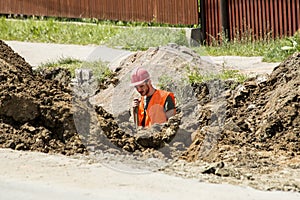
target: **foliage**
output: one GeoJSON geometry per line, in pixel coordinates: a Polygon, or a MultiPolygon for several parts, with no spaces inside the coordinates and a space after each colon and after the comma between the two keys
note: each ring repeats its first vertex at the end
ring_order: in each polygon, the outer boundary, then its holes
{"type": "Polygon", "coordinates": [[[264,61],[281,61],[285,59],[289,56],[296,52],[300,52],[300,32],[298,32],[292,37],[287,37],[281,40],[279,40],[278,44],[267,53],[264,58],[264,61]]]}
{"type": "Polygon", "coordinates": [[[239,83],[243,83],[248,77],[246,75],[242,74],[237,70],[234,70],[224,69],[219,73],[203,74],[197,69],[188,67],[187,70],[187,74],[188,80],[191,84],[194,83],[200,83],[215,79],[226,80],[232,79],[239,83]]]}
{"type": "Polygon", "coordinates": [[[81,67],[82,68],[87,68],[92,70],[93,72],[94,77],[100,82],[102,82],[113,77],[114,75],[114,73],[108,68],[107,63],[103,62],[99,60],[100,61],[88,62],[84,62],[81,67]]]}
{"type": "Polygon", "coordinates": [[[120,31],[120,28],[107,25],[100,25],[88,23],[69,23],[59,22],[52,19],[48,20],[36,20],[32,19],[18,20],[8,20],[5,18],[0,18],[0,39],[5,40],[12,40],[34,42],[54,43],[75,44],[87,45],[88,44],[100,44],[104,43],[107,39],[116,34],[120,31]]]}
{"type": "Polygon", "coordinates": [[[169,43],[175,43],[181,45],[187,45],[187,40],[185,36],[185,31],[181,29],[161,28],[149,28],[139,27],[141,28],[136,28],[124,29],[124,31],[120,32],[111,38],[107,43],[107,45],[113,47],[120,46],[125,49],[133,51],[140,50],[146,50],[150,47],[154,47],[166,45],[169,43]]]}
{"type": "Polygon", "coordinates": [[[75,75],[75,69],[80,68],[83,62],[77,59],[75,59],[68,57],[66,58],[62,57],[57,60],[58,61],[53,62],[51,61],[44,63],[37,67],[37,71],[39,71],[45,68],[53,68],[58,67],[68,69],[71,73],[72,77],[76,76],[75,75]]]}
{"type": "Polygon", "coordinates": [[[93,72],[94,77],[100,82],[101,82],[108,78],[112,78],[113,76],[113,72],[108,68],[107,63],[101,61],[87,62],[71,58],[60,58],[58,61],[54,62],[49,62],[42,64],[38,67],[37,71],[41,70],[45,68],[51,68],[58,67],[67,69],[70,71],[73,78],[75,77],[75,70],[81,68],[87,68],[92,70],[93,72]]]}
{"type": "Polygon", "coordinates": [[[212,45],[208,46],[204,46],[193,48],[198,53],[204,49],[209,55],[214,56],[222,56],[226,55],[231,56],[229,55],[236,56],[248,56],[246,57],[255,56],[259,56],[263,57],[263,62],[278,62],[282,61],[295,52],[300,50],[300,33],[296,33],[293,37],[289,37],[273,39],[271,38],[270,34],[266,33],[264,38],[258,40],[254,40],[251,33],[245,33],[239,37],[237,34],[237,39],[230,41],[226,38],[224,34],[220,37],[224,39],[220,45],[217,40],[213,38],[211,39],[213,40],[212,45]],[[286,48],[290,46],[292,48],[286,48]]]}

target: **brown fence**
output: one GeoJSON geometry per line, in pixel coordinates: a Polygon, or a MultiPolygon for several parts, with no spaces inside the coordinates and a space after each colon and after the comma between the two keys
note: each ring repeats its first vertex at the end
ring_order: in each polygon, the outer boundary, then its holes
{"type": "Polygon", "coordinates": [[[209,44],[214,40],[222,40],[221,35],[225,33],[229,39],[240,39],[243,35],[250,36],[255,39],[260,39],[268,37],[274,38],[293,35],[300,27],[300,0],[201,0],[200,6],[201,8],[201,21],[203,34],[206,36],[206,40],[209,44]]]}
{"type": "Polygon", "coordinates": [[[300,27],[300,0],[200,0],[200,18],[199,13],[199,9],[198,0],[0,0],[0,14],[16,14],[73,18],[96,18],[102,20],[115,20],[130,21],[151,22],[188,25],[201,24],[201,36],[198,38],[205,38],[206,42],[210,43],[214,40],[221,41],[224,32],[229,39],[238,39],[245,34],[255,39],[259,39],[267,37],[274,38],[293,35],[300,27]]]}
{"type": "Polygon", "coordinates": [[[50,16],[72,18],[96,18],[102,20],[114,20],[131,21],[152,22],[174,24],[192,25],[199,24],[198,7],[198,0],[0,0],[0,14],[17,14],[43,16],[50,16]]]}

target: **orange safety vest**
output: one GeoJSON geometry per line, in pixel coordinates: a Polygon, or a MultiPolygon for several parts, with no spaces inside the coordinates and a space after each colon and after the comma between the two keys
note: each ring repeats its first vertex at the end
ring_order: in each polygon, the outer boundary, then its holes
{"type": "Polygon", "coordinates": [[[167,117],[164,108],[165,103],[168,96],[172,97],[175,106],[175,98],[173,93],[162,90],[156,90],[152,96],[149,103],[145,114],[144,111],[144,98],[142,97],[139,105],[138,112],[138,125],[142,127],[142,122],[145,115],[145,127],[151,126],[152,125],[156,123],[163,123],[167,121],[167,117]]]}

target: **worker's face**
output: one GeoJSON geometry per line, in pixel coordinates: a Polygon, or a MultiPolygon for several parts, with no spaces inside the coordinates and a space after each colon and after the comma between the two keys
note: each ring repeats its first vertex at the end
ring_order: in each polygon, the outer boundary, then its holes
{"type": "Polygon", "coordinates": [[[149,80],[146,80],[145,82],[137,86],[135,86],[136,90],[140,93],[141,96],[144,96],[148,94],[149,90],[149,80]]]}

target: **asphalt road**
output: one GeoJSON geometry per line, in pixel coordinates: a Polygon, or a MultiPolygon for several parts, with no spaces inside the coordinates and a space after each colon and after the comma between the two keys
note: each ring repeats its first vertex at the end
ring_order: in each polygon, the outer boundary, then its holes
{"type": "MultiPolygon", "coordinates": [[[[105,46],[87,45],[88,46],[76,45],[53,44],[45,43],[35,43],[12,41],[4,41],[11,47],[24,58],[30,64],[34,67],[48,62],[52,62],[56,61],[61,58],[72,58],[81,60],[86,61],[92,61],[101,60],[110,63],[112,67],[116,65],[123,59],[135,52],[126,51],[119,49],[115,49],[109,48],[105,46]]],[[[255,73],[253,74],[271,73],[274,67],[280,63],[270,63],[262,62],[262,57],[251,57],[229,56],[220,56],[216,57],[210,56],[202,56],[203,59],[212,61],[214,63],[229,69],[236,69],[248,74],[255,73]]]]}
{"type": "Polygon", "coordinates": [[[247,187],[236,186],[224,184],[213,184],[205,183],[195,179],[186,179],[175,177],[160,173],[142,173],[136,174],[114,170],[105,166],[100,163],[91,163],[89,164],[82,159],[69,157],[61,155],[52,155],[35,152],[28,152],[16,151],[5,149],[0,149],[0,200],[13,200],[17,199],[28,200],[94,200],[98,199],[115,200],[142,200],[163,199],[180,200],[184,199],[195,200],[203,199],[212,200],[281,200],[285,199],[292,200],[300,200],[300,194],[287,192],[274,192],[260,191],[247,187]]]}

